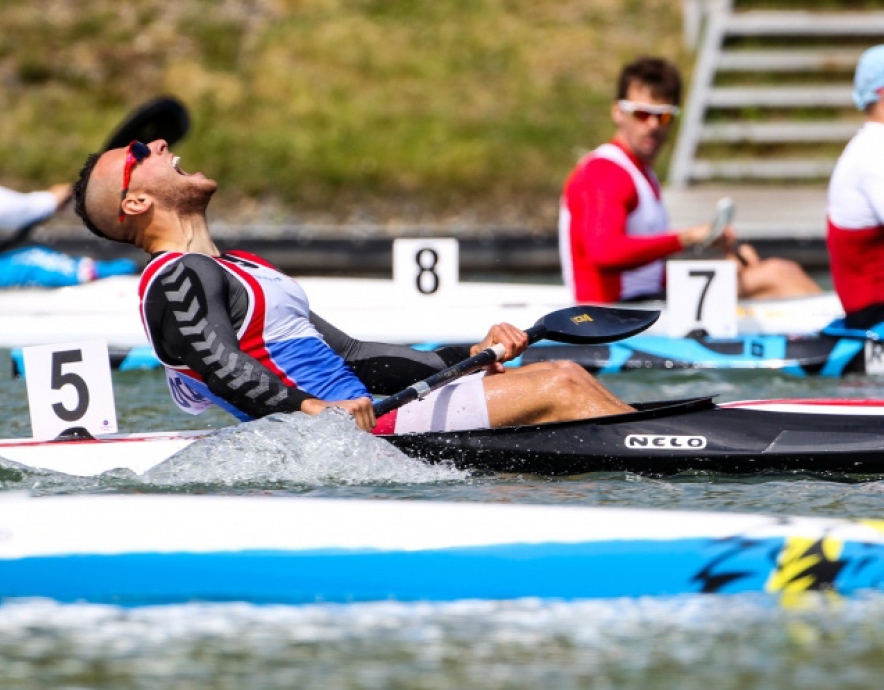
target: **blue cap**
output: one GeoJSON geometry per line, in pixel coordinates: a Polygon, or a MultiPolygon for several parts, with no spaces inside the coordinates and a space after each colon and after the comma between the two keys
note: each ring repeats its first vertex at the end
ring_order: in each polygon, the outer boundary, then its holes
{"type": "Polygon", "coordinates": [[[867,106],[878,102],[882,97],[876,92],[884,87],[884,45],[879,45],[865,51],[860,58],[855,73],[853,99],[858,110],[864,110],[867,106]]]}

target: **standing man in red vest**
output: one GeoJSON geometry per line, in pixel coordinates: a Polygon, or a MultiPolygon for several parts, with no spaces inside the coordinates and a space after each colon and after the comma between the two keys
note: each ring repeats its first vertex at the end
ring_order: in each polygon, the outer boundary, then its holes
{"type": "MultiPolygon", "coordinates": [[[[575,301],[604,303],[665,298],[665,258],[706,240],[712,228],[707,224],[672,231],[661,197],[660,185],[652,166],[667,140],[679,110],[683,87],[677,68],[665,59],[643,56],[621,69],[611,115],[616,128],[614,138],[588,154],[577,165],[565,184],[559,215],[560,251],[565,283],[571,287],[575,301]]],[[[739,249],[743,262],[738,271],[738,294],[742,297],[784,297],[818,293],[820,289],[795,262],[779,259],[761,260],[749,245],[741,245],[739,249]]],[[[733,244],[733,232],[728,228],[721,243],[725,247],[733,244]]]]}

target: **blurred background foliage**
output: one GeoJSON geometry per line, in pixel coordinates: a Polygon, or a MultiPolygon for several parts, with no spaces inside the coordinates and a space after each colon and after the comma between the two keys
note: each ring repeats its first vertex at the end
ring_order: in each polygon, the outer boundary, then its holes
{"type": "Polygon", "coordinates": [[[674,59],[689,77],[690,57],[683,44],[681,4],[675,0],[208,0],[3,0],[0,12],[0,81],[3,91],[0,125],[0,183],[20,190],[34,189],[74,177],[86,154],[98,147],[130,109],[159,94],[174,94],[191,108],[193,131],[177,148],[184,170],[202,170],[222,183],[212,212],[240,222],[451,222],[553,227],[561,184],[580,155],[611,136],[609,108],[620,64],[641,54],[662,54],[674,59]]]}

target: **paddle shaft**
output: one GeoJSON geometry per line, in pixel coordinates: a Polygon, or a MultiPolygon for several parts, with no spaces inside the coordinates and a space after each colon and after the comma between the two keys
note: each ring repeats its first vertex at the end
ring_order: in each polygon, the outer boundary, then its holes
{"type": "MultiPolygon", "coordinates": [[[[410,402],[424,397],[431,392],[455,380],[478,370],[503,358],[505,352],[504,345],[497,344],[487,348],[475,355],[412,385],[397,393],[377,402],[373,405],[376,418],[386,414],[410,402]]],[[[544,338],[548,331],[543,325],[536,325],[526,330],[530,345],[544,338]]]]}

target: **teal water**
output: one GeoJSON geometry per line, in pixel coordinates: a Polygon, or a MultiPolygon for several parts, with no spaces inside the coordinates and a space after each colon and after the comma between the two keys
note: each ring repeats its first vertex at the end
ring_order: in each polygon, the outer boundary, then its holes
{"type": "MultiPolygon", "coordinates": [[[[7,602],[0,606],[0,687],[7,688],[599,688],[741,688],[878,688],[884,675],[884,596],[873,594],[848,601],[816,596],[792,603],[748,596],[568,602],[525,600],[512,602],[470,601],[447,604],[382,602],[375,604],[259,607],[239,604],[160,607],[131,610],[109,606],[61,605],[45,601],[7,602]]],[[[552,479],[512,475],[491,477],[452,472],[393,471],[377,462],[359,461],[332,468],[322,458],[285,477],[253,475],[239,483],[207,478],[194,485],[145,484],[119,478],[81,481],[0,471],[0,492],[66,493],[198,490],[202,493],[264,494],[350,498],[565,504],[884,518],[884,482],[847,483],[800,476],[738,477],[689,474],[659,481],[614,472],[552,479]]],[[[884,398],[884,378],[799,379],[768,372],[640,372],[603,379],[617,394],[631,402],[714,393],[724,400],[769,397],[884,398]]],[[[167,398],[163,377],[156,372],[126,372],[113,375],[121,431],[219,427],[231,422],[225,414],[191,417],[178,413],[167,398]]],[[[30,435],[24,382],[8,378],[7,369],[0,373],[0,437],[30,435]]]]}

